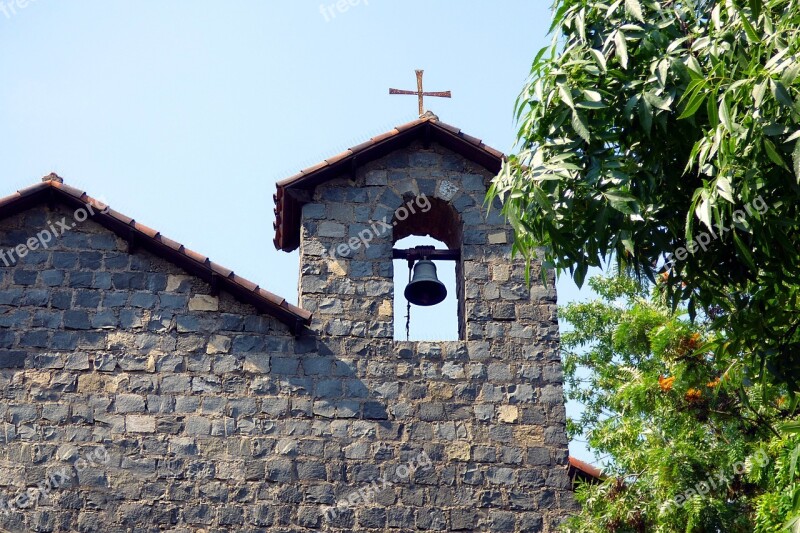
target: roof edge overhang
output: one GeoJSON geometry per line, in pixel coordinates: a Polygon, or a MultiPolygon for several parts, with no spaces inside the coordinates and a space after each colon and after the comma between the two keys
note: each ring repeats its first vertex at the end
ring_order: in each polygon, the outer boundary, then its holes
{"type": "Polygon", "coordinates": [[[572,456],[568,456],[570,478],[571,477],[574,481],[581,481],[591,483],[593,484],[602,482],[607,477],[603,474],[602,470],[586,462],[580,460],[572,456]]]}
{"type": "Polygon", "coordinates": [[[125,215],[114,210],[83,192],[53,179],[49,179],[4,198],[0,199],[0,220],[18,214],[43,203],[52,204],[59,203],[75,209],[88,206],[93,206],[90,218],[129,243],[131,252],[138,248],[145,249],[210,284],[213,291],[224,290],[240,301],[254,306],[260,312],[267,313],[287,325],[295,334],[299,333],[301,326],[310,324],[312,316],[310,312],[289,303],[283,298],[261,288],[256,284],[237,275],[233,271],[213,262],[207,257],[194,251],[125,215]]]}
{"type": "Polygon", "coordinates": [[[300,244],[301,207],[311,201],[313,190],[321,184],[343,175],[355,176],[357,168],[407,146],[416,140],[421,140],[426,146],[435,142],[496,174],[500,171],[505,158],[503,153],[484,144],[481,140],[463,133],[460,129],[441,122],[435,115],[428,113],[421,118],[398,127],[302,171],[277,183],[277,191],[273,198],[275,203],[274,244],[277,249],[288,252],[295,250],[300,244]]]}

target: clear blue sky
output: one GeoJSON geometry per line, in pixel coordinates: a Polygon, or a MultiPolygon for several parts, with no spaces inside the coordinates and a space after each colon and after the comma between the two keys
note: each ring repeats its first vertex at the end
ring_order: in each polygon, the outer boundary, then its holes
{"type": "MultiPolygon", "coordinates": [[[[0,12],[0,197],[36,182],[52,170],[71,184],[105,200],[115,208],[296,303],[298,256],[275,251],[271,242],[275,181],[417,116],[415,97],[388,96],[389,87],[415,89],[414,68],[425,68],[426,90],[452,90],[453,100],[430,99],[428,107],[444,120],[508,153],[514,144],[513,102],[521,90],[536,51],[548,43],[549,2],[524,0],[483,1],[469,0],[362,0],[343,13],[324,9],[334,1],[83,0],[79,2],[28,0],[26,7],[0,12]]],[[[559,282],[561,304],[582,296],[567,279],[559,282]]]]}

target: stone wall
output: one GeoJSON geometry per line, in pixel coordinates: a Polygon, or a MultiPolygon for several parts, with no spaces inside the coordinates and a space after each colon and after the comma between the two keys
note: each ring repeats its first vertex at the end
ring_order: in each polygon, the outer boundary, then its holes
{"type": "Polygon", "coordinates": [[[345,353],[353,337],[370,339],[366,376],[370,390],[383,391],[391,383],[390,419],[408,424],[407,440],[442,445],[446,467],[457,466],[452,483],[465,502],[477,509],[478,525],[499,530],[539,530],[529,525],[541,516],[549,526],[573,507],[565,467],[568,460],[553,273],[549,273],[548,289],[539,282],[539,265],[531,267],[532,288],[526,284],[524,261],[511,258],[510,230],[503,221],[497,204],[488,213],[483,202],[492,177],[487,170],[436,144],[427,149],[418,143],[359,168],[354,176],[345,176],[317,187],[312,202],[304,206],[301,239],[300,305],[316,314],[313,327],[345,353]],[[462,341],[433,343],[393,341],[393,265],[391,252],[399,209],[421,196],[450,205],[462,227],[449,231],[440,227],[443,218],[432,209],[423,214],[416,201],[417,228],[427,228],[431,234],[463,252],[456,271],[462,275],[459,289],[462,341]],[[372,234],[367,247],[359,237],[366,231],[372,234]]]}
{"type": "MultiPolygon", "coordinates": [[[[213,297],[209,286],[148,252],[128,253],[127,243],[91,221],[83,222],[44,249],[31,252],[16,265],[0,268],[0,496],[11,508],[0,509],[0,529],[12,531],[417,531],[548,531],[571,507],[554,292],[537,285],[529,297],[518,264],[511,265],[499,220],[478,217],[487,175],[456,156],[440,148],[399,153],[359,170],[356,185],[342,181],[318,188],[316,204],[306,207],[301,258],[301,304],[316,313],[311,330],[295,339],[284,325],[223,294],[213,297]],[[464,222],[465,341],[411,344],[392,340],[391,236],[348,259],[331,260],[321,257],[320,245],[341,242],[341,225],[347,236],[393,209],[408,191],[435,194],[438,180],[446,178],[461,185],[452,200],[464,222]]],[[[0,249],[27,241],[50,221],[72,213],[41,206],[0,221],[0,249]]]]}

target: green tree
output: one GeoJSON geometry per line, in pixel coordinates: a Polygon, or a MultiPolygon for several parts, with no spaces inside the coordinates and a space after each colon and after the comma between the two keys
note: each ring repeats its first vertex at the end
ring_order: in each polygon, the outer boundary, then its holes
{"type": "Polygon", "coordinates": [[[752,380],[772,375],[795,391],[800,390],[800,158],[800,6],[797,0],[554,0],[553,45],[539,52],[532,66],[531,79],[517,102],[519,152],[508,160],[489,194],[503,199],[505,213],[516,231],[515,249],[531,259],[540,246],[547,265],[570,273],[580,286],[590,266],[599,266],[612,258],[625,270],[651,280],[665,271],[671,305],[685,302],[691,315],[701,312],[716,319],[715,327],[726,341],[713,349],[746,360],[752,380]]]}
{"type": "Polygon", "coordinates": [[[776,430],[789,415],[789,405],[781,388],[758,384],[749,385],[739,363],[721,359],[704,348],[715,336],[704,321],[692,323],[681,309],[674,313],[666,301],[663,283],[659,283],[651,298],[634,280],[626,277],[590,279],[600,299],[592,302],[571,304],[562,309],[562,316],[571,327],[561,336],[568,397],[586,405],[580,419],[568,423],[572,436],[585,435],[592,450],[611,462],[606,480],[598,485],[585,485],[577,491],[582,511],[565,525],[568,532],[724,532],[782,531],[794,512],[794,498],[799,497],[797,458],[800,439],[780,436],[776,430]]]}

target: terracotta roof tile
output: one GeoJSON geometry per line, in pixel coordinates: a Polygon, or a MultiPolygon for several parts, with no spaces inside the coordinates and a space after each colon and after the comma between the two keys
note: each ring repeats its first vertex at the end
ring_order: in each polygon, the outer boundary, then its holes
{"type": "MultiPolygon", "coordinates": [[[[134,238],[136,243],[145,245],[154,253],[174,263],[210,283],[214,283],[214,274],[220,275],[220,287],[228,290],[237,298],[256,307],[260,311],[268,313],[290,326],[298,334],[300,324],[310,324],[312,314],[308,311],[287,303],[285,299],[261,288],[256,284],[236,275],[230,270],[212,262],[204,255],[186,248],[178,242],[163,236],[157,231],[137,222],[129,217],[109,208],[105,212],[98,208],[91,218],[124,239],[134,238]]],[[[0,198],[0,218],[10,215],[18,208],[27,208],[30,200],[45,201],[50,199],[48,191],[55,191],[55,199],[73,206],[90,204],[99,208],[103,204],[82,191],[62,183],[57,175],[52,174],[44,178],[43,182],[21,190],[4,198],[0,198]]]]}
{"type": "Polygon", "coordinates": [[[232,275],[234,271],[230,269],[224,267],[212,261],[209,266],[213,271],[224,278],[228,278],[232,275]]]}
{"type": "Polygon", "coordinates": [[[481,139],[465,134],[462,131],[460,134],[461,138],[462,138],[468,142],[479,146],[483,144],[481,139]]]}
{"type": "Polygon", "coordinates": [[[17,193],[19,197],[25,197],[30,195],[41,191],[46,189],[50,187],[49,182],[47,183],[40,183],[21,189],[17,193]]]}
{"type": "Polygon", "coordinates": [[[350,149],[351,155],[357,154],[375,145],[375,141],[372,139],[368,140],[355,146],[350,149]]]}
{"type": "Polygon", "coordinates": [[[396,126],[394,129],[399,133],[403,132],[421,124],[425,123],[430,121],[432,119],[425,118],[421,118],[402,125],[396,126]]]}
{"type": "Polygon", "coordinates": [[[86,202],[88,198],[86,192],[62,183],[51,181],[49,183],[53,188],[59,189],[68,194],[74,197],[79,199],[84,202],[86,202]]]}
{"type": "Polygon", "coordinates": [[[159,232],[140,223],[136,223],[134,220],[134,226],[136,230],[143,233],[150,238],[155,239],[159,236],[159,232]]]}
{"type": "Polygon", "coordinates": [[[181,251],[183,245],[178,242],[159,234],[158,237],[159,242],[173,250],[177,251],[181,251]]]}
{"type": "Polygon", "coordinates": [[[0,208],[2,208],[7,205],[9,205],[18,201],[21,197],[20,193],[15,193],[11,195],[4,198],[0,199],[0,208]]]}
{"type": "Polygon", "coordinates": [[[506,155],[502,152],[484,144],[482,144],[481,147],[488,152],[496,157],[500,159],[504,159],[506,155]]]}
{"type": "Polygon", "coordinates": [[[135,225],[135,220],[119,212],[109,208],[108,214],[113,217],[128,225],[135,225]]]}
{"type": "Polygon", "coordinates": [[[325,162],[327,165],[331,165],[335,163],[352,155],[353,152],[350,150],[348,150],[343,152],[332,157],[326,159],[325,162]]]}
{"type": "Polygon", "coordinates": [[[207,266],[211,263],[208,257],[201,254],[192,250],[186,248],[181,245],[182,250],[184,254],[199,263],[201,263],[207,266]]]}
{"type": "Polygon", "coordinates": [[[585,480],[598,482],[605,478],[602,472],[602,470],[590,464],[573,457],[569,455],[569,463],[571,474],[573,478],[577,476],[585,480]]]}
{"type": "Polygon", "coordinates": [[[327,166],[329,164],[325,161],[323,161],[313,166],[306,169],[301,170],[300,174],[304,175],[313,173],[314,172],[327,166]]]}
{"type": "Polygon", "coordinates": [[[257,288],[257,292],[263,296],[263,297],[268,299],[272,301],[278,305],[283,305],[286,303],[285,299],[271,293],[261,288],[257,288]]]}
{"type": "Polygon", "coordinates": [[[458,134],[461,132],[460,128],[444,123],[439,122],[438,125],[443,128],[453,133],[458,134]]]}
{"type": "Polygon", "coordinates": [[[377,143],[390,138],[393,137],[399,133],[397,130],[393,130],[376,136],[372,138],[372,143],[377,143]]]}
{"type": "MultiPolygon", "coordinates": [[[[259,286],[255,283],[241,277],[236,274],[233,279],[238,284],[246,288],[250,291],[257,292],[259,286]]],[[[281,297],[281,301],[283,300],[281,297]]]]}

